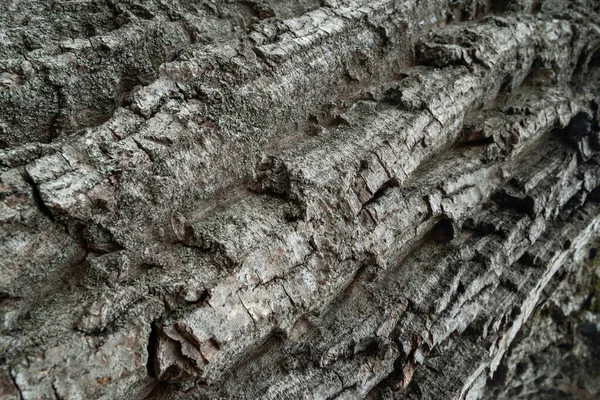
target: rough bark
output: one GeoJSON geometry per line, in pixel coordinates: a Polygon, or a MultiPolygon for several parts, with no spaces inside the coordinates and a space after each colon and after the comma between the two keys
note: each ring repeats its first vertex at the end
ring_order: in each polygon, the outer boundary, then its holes
{"type": "Polygon", "coordinates": [[[33,1],[0,3],[0,399],[176,399],[227,398],[396,399],[592,397],[599,395],[597,358],[600,323],[600,271],[595,260],[600,229],[600,7],[596,1],[474,0],[168,1],[33,1]]]}

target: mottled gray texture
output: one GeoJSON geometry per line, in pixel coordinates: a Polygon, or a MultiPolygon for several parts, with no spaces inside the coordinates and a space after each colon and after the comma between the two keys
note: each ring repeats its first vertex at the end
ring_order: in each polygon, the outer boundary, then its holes
{"type": "Polygon", "coordinates": [[[600,8],[596,1],[450,0],[310,0],[298,1],[154,0],[8,1],[0,4],[0,399],[201,399],[205,398],[292,399],[459,399],[569,396],[599,396],[597,364],[600,315],[600,271],[594,261],[600,229],[600,8]]]}

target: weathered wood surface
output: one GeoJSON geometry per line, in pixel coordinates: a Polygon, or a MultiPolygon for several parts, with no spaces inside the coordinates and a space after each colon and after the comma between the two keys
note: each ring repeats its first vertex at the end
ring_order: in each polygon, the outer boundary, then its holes
{"type": "Polygon", "coordinates": [[[203,398],[320,399],[487,398],[600,395],[589,354],[600,354],[597,343],[600,320],[600,270],[591,263],[600,231],[600,10],[596,1],[314,0],[297,1],[33,1],[0,3],[0,399],[170,399],[203,398]],[[562,356],[590,370],[574,375],[558,361],[562,356]],[[567,339],[572,347],[556,347],[567,339]]]}

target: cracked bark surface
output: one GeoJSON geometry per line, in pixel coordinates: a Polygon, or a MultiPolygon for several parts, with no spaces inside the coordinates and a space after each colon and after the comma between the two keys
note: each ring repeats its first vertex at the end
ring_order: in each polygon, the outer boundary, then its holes
{"type": "Polygon", "coordinates": [[[205,398],[296,399],[594,398],[600,394],[597,365],[600,324],[600,273],[596,259],[600,228],[600,10],[596,1],[375,0],[231,1],[34,1],[0,3],[0,399],[201,399],[205,398]]]}

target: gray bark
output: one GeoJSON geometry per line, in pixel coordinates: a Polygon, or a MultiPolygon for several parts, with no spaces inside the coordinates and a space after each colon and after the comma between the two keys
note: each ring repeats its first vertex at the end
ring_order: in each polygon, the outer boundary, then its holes
{"type": "Polygon", "coordinates": [[[33,1],[0,3],[0,399],[200,399],[204,398],[415,399],[538,398],[545,396],[597,397],[600,318],[600,271],[595,258],[600,229],[600,11],[596,1],[312,0],[296,1],[33,1]]]}

